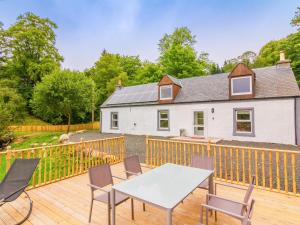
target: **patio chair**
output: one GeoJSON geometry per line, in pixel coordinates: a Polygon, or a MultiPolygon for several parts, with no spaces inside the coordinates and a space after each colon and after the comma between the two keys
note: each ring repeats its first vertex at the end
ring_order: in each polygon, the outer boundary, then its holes
{"type": "MultiPolygon", "coordinates": [[[[231,216],[238,219],[242,222],[243,225],[246,224],[251,224],[251,222],[244,222],[249,220],[252,215],[253,206],[254,204],[254,200],[250,200],[255,184],[255,177],[253,177],[252,180],[247,189],[242,188],[230,185],[217,183],[219,184],[217,185],[221,185],[236,189],[242,190],[246,190],[243,201],[241,202],[236,201],[218,196],[217,195],[207,194],[206,199],[206,204],[202,204],[202,209],[206,207],[206,218],[208,217],[208,210],[211,210],[215,212],[215,220],[217,220],[217,212],[220,212],[231,216]]],[[[203,220],[201,216],[201,223],[202,221],[203,220]]],[[[206,219],[206,224],[207,224],[207,220],[206,219]]]]}
{"type": "MultiPolygon", "coordinates": [[[[214,159],[213,157],[209,157],[205,156],[203,157],[199,154],[195,153],[197,154],[193,154],[191,160],[191,167],[195,167],[197,168],[210,170],[214,170],[214,159]]],[[[207,179],[201,183],[198,187],[199,188],[207,190],[209,190],[209,179],[207,179]]]]}
{"type": "MultiPolygon", "coordinates": [[[[89,216],[89,222],[91,222],[92,211],[93,207],[93,203],[94,201],[98,201],[107,204],[108,210],[108,225],[112,224],[111,223],[111,218],[110,214],[111,210],[111,205],[112,199],[111,190],[104,189],[105,187],[111,185],[111,187],[114,183],[113,181],[113,177],[118,179],[125,180],[125,179],[115,176],[112,175],[110,165],[108,164],[104,164],[89,169],[88,173],[89,175],[90,184],[87,185],[90,186],[91,192],[91,200],[89,216]],[[100,191],[105,192],[102,194],[98,194],[100,195],[95,196],[95,191],[100,191]]],[[[116,192],[115,201],[116,206],[124,202],[129,199],[129,197],[120,193],[116,192]]],[[[134,218],[133,203],[132,205],[131,203],[131,211],[132,221],[134,218]]]]}
{"type": "MultiPolygon", "coordinates": [[[[128,179],[132,176],[136,176],[141,174],[143,173],[142,170],[138,155],[135,155],[127,157],[124,160],[124,166],[127,179],[128,179]]],[[[145,211],[145,203],[143,203],[143,211],[145,211]]],[[[131,199],[132,203],[133,205],[133,199],[131,199]]]]}
{"type": "Polygon", "coordinates": [[[23,191],[29,201],[29,209],[25,217],[21,221],[16,224],[18,225],[24,223],[29,217],[32,211],[33,203],[25,189],[29,184],[31,178],[39,162],[39,159],[16,159],[11,166],[0,185],[0,206],[2,206],[8,202],[12,202],[19,198],[23,191]]]}

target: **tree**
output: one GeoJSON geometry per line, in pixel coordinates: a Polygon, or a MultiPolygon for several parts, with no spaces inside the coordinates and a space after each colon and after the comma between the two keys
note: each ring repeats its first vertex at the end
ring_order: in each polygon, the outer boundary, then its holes
{"type": "Polygon", "coordinates": [[[18,94],[16,90],[7,86],[4,86],[3,83],[0,83],[0,147],[1,149],[4,144],[8,144],[12,139],[12,133],[8,128],[9,125],[14,122],[20,122],[24,119],[25,111],[25,104],[23,99],[20,94],[18,94]]]}
{"type": "Polygon", "coordinates": [[[33,93],[33,97],[30,103],[32,107],[34,115],[44,120],[54,124],[61,123],[67,121],[68,125],[68,133],[71,122],[75,121],[76,122],[84,120],[87,114],[91,112],[91,109],[95,107],[93,105],[93,100],[95,85],[92,79],[85,76],[83,73],[67,70],[61,71],[57,70],[41,79],[43,80],[35,86],[33,93]]]}
{"type": "Polygon", "coordinates": [[[297,7],[297,11],[296,9],[295,14],[290,23],[292,26],[298,27],[299,30],[300,28],[300,7],[297,7]]]}
{"type": "Polygon", "coordinates": [[[178,78],[190,77],[195,76],[204,75],[208,73],[209,69],[209,62],[206,57],[205,59],[201,57],[202,52],[198,57],[193,45],[195,44],[195,37],[187,27],[182,27],[180,28],[176,28],[172,34],[165,34],[163,38],[159,41],[159,45],[160,55],[159,61],[162,66],[167,73],[178,78]]]}
{"type": "Polygon", "coordinates": [[[33,86],[44,76],[51,73],[61,65],[59,64],[63,61],[63,57],[58,52],[55,46],[56,36],[53,30],[57,28],[56,24],[47,18],[42,18],[32,13],[26,13],[17,17],[17,22],[10,27],[4,32],[8,42],[7,44],[9,51],[7,55],[9,57],[7,66],[9,78],[14,77],[18,77],[20,82],[19,85],[19,90],[27,101],[31,98],[33,86]]]}
{"type": "Polygon", "coordinates": [[[158,63],[154,63],[147,61],[145,61],[142,66],[137,72],[133,85],[144,84],[148,83],[157,82],[162,78],[165,72],[162,66],[158,63]]]}

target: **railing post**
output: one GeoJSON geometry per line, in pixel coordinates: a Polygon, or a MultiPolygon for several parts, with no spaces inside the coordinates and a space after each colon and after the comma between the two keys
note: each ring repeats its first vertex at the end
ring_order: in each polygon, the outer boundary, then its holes
{"type": "Polygon", "coordinates": [[[145,161],[148,166],[149,164],[149,152],[148,139],[148,135],[145,136],[146,151],[146,157],[145,161]]]}
{"type": "MultiPolygon", "coordinates": [[[[210,157],[211,147],[211,142],[209,138],[207,145],[207,156],[210,157]]],[[[214,155],[214,157],[215,157],[215,156],[214,155]]]]}
{"type": "Polygon", "coordinates": [[[6,158],[6,171],[7,173],[9,169],[11,164],[11,146],[9,146],[7,147],[6,158]]]}
{"type": "Polygon", "coordinates": [[[80,151],[81,149],[80,156],[80,172],[81,174],[84,170],[84,145],[83,138],[80,139],[81,144],[81,148],[80,151]]]}

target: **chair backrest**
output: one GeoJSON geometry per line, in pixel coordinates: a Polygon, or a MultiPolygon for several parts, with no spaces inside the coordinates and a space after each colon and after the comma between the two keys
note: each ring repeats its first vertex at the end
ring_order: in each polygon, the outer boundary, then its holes
{"type": "MultiPolygon", "coordinates": [[[[89,173],[90,184],[100,187],[104,187],[108,185],[112,185],[113,184],[113,180],[111,171],[110,166],[109,164],[104,164],[102,165],[96,166],[89,169],[88,173],[89,173]]],[[[94,190],[94,188],[91,189],[94,190]]]]}
{"type": "Polygon", "coordinates": [[[201,157],[201,155],[199,154],[193,154],[191,160],[191,166],[194,167],[202,169],[213,170],[214,170],[214,158],[212,157],[206,157],[208,156],[201,157]]]}
{"type": "MultiPolygon", "coordinates": [[[[142,171],[138,155],[132,155],[134,156],[130,156],[124,159],[124,165],[125,171],[126,171],[137,174],[140,173],[142,173],[142,171]]],[[[126,174],[127,178],[131,176],[133,174],[127,173],[126,174]]]]}
{"type": "Polygon", "coordinates": [[[253,176],[252,179],[252,181],[249,185],[246,193],[245,194],[244,199],[244,203],[248,203],[250,199],[252,193],[255,186],[255,176],[253,176]]]}
{"type": "Polygon", "coordinates": [[[254,205],[255,201],[256,200],[252,199],[251,203],[248,209],[247,213],[245,217],[242,221],[242,225],[251,225],[251,221],[253,213],[254,205]]]}
{"type": "Polygon", "coordinates": [[[40,159],[36,158],[37,159],[16,159],[11,166],[8,171],[1,184],[2,186],[2,194],[8,194],[18,190],[20,190],[15,194],[9,197],[6,201],[12,201],[16,199],[25,189],[29,184],[31,178],[38,164],[40,159]]]}

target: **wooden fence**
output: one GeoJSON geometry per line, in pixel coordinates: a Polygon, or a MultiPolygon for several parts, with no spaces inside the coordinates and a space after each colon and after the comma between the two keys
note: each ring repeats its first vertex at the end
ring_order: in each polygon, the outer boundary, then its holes
{"type": "MultiPolygon", "coordinates": [[[[14,131],[23,132],[45,132],[49,131],[54,132],[66,132],[68,128],[68,125],[32,125],[34,126],[28,125],[23,125],[19,126],[10,126],[9,128],[14,131]]],[[[95,123],[84,124],[80,124],[70,125],[70,131],[87,130],[91,130],[95,129],[99,130],[100,128],[100,124],[99,122],[95,122],[95,123]]]]}
{"type": "Polygon", "coordinates": [[[81,174],[87,171],[90,167],[105,163],[115,164],[122,161],[125,155],[125,142],[124,136],[102,139],[69,144],[46,146],[28,149],[14,150],[8,150],[4,152],[0,152],[0,179],[2,180],[11,165],[16,158],[40,158],[39,164],[32,178],[30,188],[32,188],[48,184],[58,181],[81,174]]]}
{"type": "Polygon", "coordinates": [[[158,139],[152,139],[146,138],[146,164],[153,166],[158,166],[168,162],[183,165],[191,165],[191,156],[196,153],[205,156],[214,156],[214,177],[218,180],[244,185],[250,182],[252,175],[255,175],[256,181],[256,186],[263,189],[300,196],[300,152],[296,151],[267,149],[265,148],[256,148],[236,146],[230,146],[207,143],[200,143],[158,139]]]}

